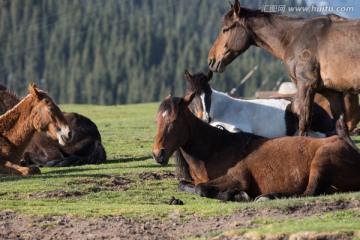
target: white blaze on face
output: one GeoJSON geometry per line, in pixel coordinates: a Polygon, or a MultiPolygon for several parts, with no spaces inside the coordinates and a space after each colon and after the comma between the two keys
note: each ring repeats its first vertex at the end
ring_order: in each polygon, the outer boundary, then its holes
{"type": "Polygon", "coordinates": [[[58,140],[58,141],[61,146],[65,146],[67,142],[68,143],[71,142],[73,137],[73,134],[71,134],[71,131],[68,125],[66,125],[61,127],[60,126],[60,131],[57,131],[56,133],[58,140]],[[70,135],[70,139],[69,137],[70,135]]]}
{"type": "Polygon", "coordinates": [[[166,117],[168,115],[168,111],[167,110],[165,111],[161,114],[162,117],[166,117]]]}
{"type": "Polygon", "coordinates": [[[208,113],[206,109],[205,98],[205,93],[202,93],[200,96],[202,106],[203,110],[202,120],[204,121],[208,121],[210,118],[208,113]]]}

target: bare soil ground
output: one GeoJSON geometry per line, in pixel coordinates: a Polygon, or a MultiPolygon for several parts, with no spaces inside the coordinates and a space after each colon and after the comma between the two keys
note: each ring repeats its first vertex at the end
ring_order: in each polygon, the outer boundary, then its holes
{"type": "MultiPolygon", "coordinates": [[[[82,218],[66,216],[36,217],[32,216],[28,216],[10,211],[0,212],[0,239],[180,239],[188,237],[198,237],[206,235],[211,239],[211,233],[222,231],[237,229],[250,229],[256,227],[257,223],[252,223],[253,218],[287,218],[302,219],[317,214],[339,210],[360,208],[360,202],[356,200],[350,200],[348,201],[331,201],[308,203],[289,209],[283,210],[266,208],[259,210],[252,208],[248,208],[242,211],[227,217],[218,217],[202,218],[194,216],[187,217],[186,220],[180,220],[181,216],[178,214],[173,214],[170,219],[165,221],[155,218],[147,221],[143,221],[131,219],[125,219],[121,216],[115,216],[99,218],[82,218]]],[[[355,236],[349,236],[345,234],[319,234],[306,232],[304,233],[289,235],[267,236],[266,239],[351,239],[355,236]]],[[[252,234],[247,234],[240,236],[222,236],[221,239],[256,239],[260,237],[252,234]]],[[[360,214],[354,221],[360,221],[360,214]]]]}
{"type": "MultiPolygon", "coordinates": [[[[168,216],[167,220],[156,218],[144,221],[136,219],[126,219],[121,216],[110,216],[99,218],[84,218],[69,216],[48,216],[44,217],[30,216],[10,211],[0,212],[0,239],[123,239],[177,239],[201,237],[208,239],[212,238],[221,239],[260,239],[259,235],[253,234],[236,235],[226,234],[214,238],[214,233],[222,232],[237,229],[253,229],[260,225],[253,219],[266,218],[280,218],[303,219],[318,214],[348,209],[356,209],[359,213],[354,220],[360,222],[360,200],[321,200],[313,202],[306,202],[287,209],[265,208],[260,209],[252,208],[247,208],[229,216],[223,217],[214,217],[202,218],[198,216],[181,216],[180,213],[175,212],[168,216]]],[[[121,177],[108,177],[107,181],[102,182],[86,179],[81,180],[75,184],[90,184],[102,189],[110,189],[116,191],[125,191],[133,180],[121,177]]],[[[355,236],[343,234],[319,234],[307,232],[288,235],[267,235],[264,239],[351,239],[355,236]]],[[[38,193],[28,196],[35,199],[58,197],[58,198],[81,197],[82,192],[69,192],[62,190],[49,193],[38,193]]],[[[161,173],[144,172],[137,175],[142,180],[158,180],[175,177],[172,173],[161,173]]],[[[179,201],[170,198],[168,204],[179,204],[179,201]]]]}

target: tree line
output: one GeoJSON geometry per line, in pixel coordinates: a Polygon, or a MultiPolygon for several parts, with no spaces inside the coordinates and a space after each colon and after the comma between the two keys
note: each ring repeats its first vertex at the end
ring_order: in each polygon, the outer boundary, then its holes
{"type": "MultiPolygon", "coordinates": [[[[192,73],[207,71],[207,55],[221,27],[220,17],[229,9],[228,1],[200,0],[183,0],[179,1],[169,0],[116,0],[1,0],[0,5],[0,78],[2,83],[21,95],[27,95],[27,85],[33,82],[48,91],[55,101],[59,103],[98,104],[108,105],[160,101],[171,91],[178,95],[183,95],[185,91],[184,69],[188,69],[192,73]]],[[[239,96],[252,97],[257,89],[270,90],[276,86],[276,82],[290,80],[281,62],[258,48],[251,47],[247,52],[237,59],[237,63],[230,65],[225,73],[214,75],[212,82],[214,88],[221,91],[228,91],[239,84],[240,80],[254,67],[258,66],[250,80],[236,90],[239,96]]],[[[276,4],[290,6],[305,6],[305,1],[289,0],[267,0],[261,1],[241,0],[242,6],[261,9],[263,4],[276,4]]]]}

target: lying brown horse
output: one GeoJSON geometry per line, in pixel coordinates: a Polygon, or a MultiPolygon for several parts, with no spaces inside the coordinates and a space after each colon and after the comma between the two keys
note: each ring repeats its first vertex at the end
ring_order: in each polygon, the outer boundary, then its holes
{"type": "Polygon", "coordinates": [[[287,17],[279,14],[263,12],[240,7],[239,1],[235,0],[235,5],[231,5],[231,9],[223,18],[223,26],[208,56],[208,63],[211,70],[217,72],[223,72],[226,66],[245,51],[252,45],[260,47],[281,60],[289,73],[293,81],[297,86],[299,96],[301,101],[299,129],[301,135],[306,135],[311,121],[311,108],[314,101],[314,96],[316,92],[323,94],[329,101],[334,120],[339,122],[337,131],[339,135],[343,135],[349,138],[344,113],[344,105],[343,92],[359,93],[360,89],[360,20],[354,20],[343,18],[333,14],[307,19],[287,17]]]}
{"type": "Polygon", "coordinates": [[[179,189],[193,192],[201,196],[226,200],[242,201],[255,198],[261,195],[270,196],[314,196],[319,194],[360,190],[360,155],[357,149],[353,148],[350,143],[337,136],[319,139],[304,137],[286,137],[274,139],[268,139],[244,132],[232,133],[212,126],[202,121],[192,114],[188,107],[196,94],[192,93],[183,98],[169,97],[161,103],[156,119],[158,130],[154,144],[152,154],[157,163],[166,165],[172,153],[180,147],[181,151],[190,167],[190,172],[194,181],[190,183],[180,182],[179,189]]]}
{"type": "Polygon", "coordinates": [[[58,107],[47,94],[39,89],[34,85],[30,85],[29,90],[30,94],[26,97],[13,108],[2,115],[0,115],[0,174],[17,175],[39,174],[40,172],[39,168],[35,167],[34,168],[22,167],[18,165],[25,149],[31,140],[35,132],[44,132],[53,139],[58,141],[59,144],[63,146],[71,141],[73,137],[72,132],[64,116],[58,107]]]}
{"type": "MultiPolygon", "coordinates": [[[[106,162],[106,152],[101,142],[101,136],[94,122],[82,115],[75,113],[67,113],[63,112],[65,118],[74,132],[73,140],[71,145],[61,146],[58,142],[53,140],[41,132],[36,132],[28,145],[24,151],[23,157],[21,163],[22,166],[28,166],[65,167],[82,165],[87,164],[98,164],[106,162]]],[[[0,84],[0,115],[13,107],[21,101],[21,98],[11,92],[4,86],[0,84]]]]}

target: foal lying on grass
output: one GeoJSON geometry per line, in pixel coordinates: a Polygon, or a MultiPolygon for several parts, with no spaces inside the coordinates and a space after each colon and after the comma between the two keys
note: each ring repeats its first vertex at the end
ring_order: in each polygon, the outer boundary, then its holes
{"type": "Polygon", "coordinates": [[[188,163],[193,182],[179,182],[179,190],[192,192],[204,197],[215,198],[226,201],[243,201],[263,196],[271,198],[278,196],[313,196],[325,193],[356,191],[360,190],[360,154],[358,150],[352,147],[350,143],[338,136],[318,139],[305,137],[286,137],[274,139],[263,138],[252,134],[243,132],[237,133],[231,133],[226,130],[213,127],[194,116],[187,107],[196,95],[192,93],[183,98],[169,97],[161,103],[156,119],[158,130],[154,144],[152,154],[157,163],[166,165],[172,153],[179,148],[188,163]]]}
{"type": "MultiPolygon", "coordinates": [[[[62,146],[57,142],[47,136],[46,133],[38,132],[35,133],[24,151],[23,157],[20,163],[21,166],[54,167],[62,167],[77,166],[87,164],[100,164],[106,162],[106,151],[102,144],[100,133],[95,123],[85,116],[75,113],[67,113],[63,112],[64,116],[74,133],[72,144],[64,146],[62,146]]],[[[0,115],[4,113],[12,108],[21,101],[20,97],[10,91],[4,86],[0,84],[0,115]]]]}
{"type": "Polygon", "coordinates": [[[35,167],[32,168],[19,166],[19,162],[26,147],[29,143],[36,132],[42,132],[47,134],[51,138],[59,142],[57,144],[64,146],[72,141],[73,133],[64,116],[58,107],[47,94],[39,89],[34,85],[30,85],[29,90],[30,94],[22,100],[13,108],[2,115],[0,115],[0,174],[13,175],[22,175],[39,174],[40,172],[39,168],[35,167]]]}

